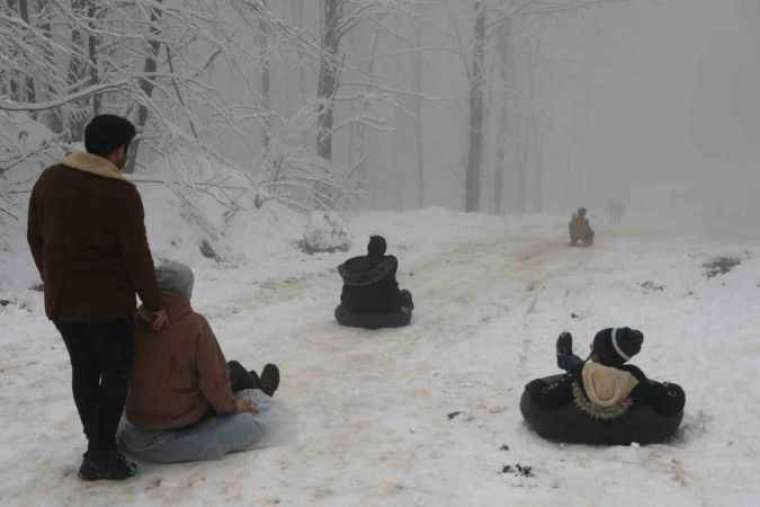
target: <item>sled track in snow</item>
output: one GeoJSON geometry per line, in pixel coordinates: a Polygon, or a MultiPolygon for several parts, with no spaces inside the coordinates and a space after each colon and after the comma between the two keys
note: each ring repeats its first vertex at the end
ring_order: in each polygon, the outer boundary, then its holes
{"type": "Polygon", "coordinates": [[[529,332],[531,325],[531,317],[536,313],[536,309],[543,294],[549,289],[553,279],[581,271],[590,261],[593,257],[593,249],[587,249],[579,250],[568,247],[566,243],[554,239],[548,240],[544,239],[533,242],[521,251],[518,258],[523,265],[522,273],[525,278],[525,293],[519,305],[524,308],[521,316],[522,328],[522,335],[518,357],[517,370],[520,377],[524,377],[525,368],[534,342],[529,332]],[[567,257],[578,257],[571,262],[565,261],[567,257]]]}

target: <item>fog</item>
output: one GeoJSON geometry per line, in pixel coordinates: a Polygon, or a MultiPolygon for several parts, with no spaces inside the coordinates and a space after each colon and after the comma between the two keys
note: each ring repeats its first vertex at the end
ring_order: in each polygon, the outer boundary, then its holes
{"type": "MultiPolygon", "coordinates": [[[[127,19],[119,36],[93,29],[89,35],[103,47],[115,40],[136,51],[106,49],[108,59],[90,50],[91,85],[121,86],[116,78],[134,79],[137,85],[105,93],[95,86],[76,93],[78,53],[61,49],[78,41],[66,32],[66,16],[88,16],[73,6],[68,15],[38,2],[25,16],[57,43],[40,49],[20,42],[12,19],[23,19],[24,0],[4,5],[3,47],[8,70],[0,75],[0,112],[27,114],[48,126],[64,145],[81,139],[81,120],[99,112],[125,113],[136,120],[145,137],[137,154],[139,173],[170,151],[202,149],[273,194],[304,205],[348,209],[408,210],[431,206],[494,213],[566,213],[581,205],[600,218],[613,201],[624,203],[627,215],[650,214],[691,226],[750,230],[754,225],[760,153],[760,105],[755,96],[760,86],[760,4],[754,0],[563,0],[413,1],[321,0],[202,2],[175,0],[141,24],[146,12],[106,1],[104,12],[120,12],[127,19]],[[315,204],[304,195],[305,187],[325,185],[329,180],[330,196],[315,204]],[[28,69],[29,55],[49,59],[49,66],[28,69]],[[59,70],[68,68],[69,89],[61,88],[59,70]],[[24,72],[32,90],[25,95],[21,81],[24,72]],[[156,77],[143,71],[155,65],[156,77]]],[[[3,140],[10,160],[26,157],[13,138],[3,140]]]]}
{"type": "MultiPolygon", "coordinates": [[[[757,208],[755,196],[759,181],[756,169],[760,153],[760,103],[755,96],[760,86],[760,5],[751,1],[672,0],[660,1],[636,0],[596,4],[563,11],[512,16],[508,23],[506,63],[502,64],[498,21],[506,5],[488,4],[486,15],[484,137],[480,210],[495,213],[496,171],[503,171],[501,212],[566,212],[582,204],[602,214],[610,199],[623,200],[630,212],[649,212],[700,221],[742,221],[751,227],[757,208]]],[[[403,210],[432,205],[463,209],[468,151],[469,83],[466,66],[472,67],[474,12],[472,2],[426,2],[417,18],[405,19],[392,13],[360,26],[346,38],[343,51],[347,58],[336,108],[336,123],[346,122],[363,112],[372,125],[356,124],[336,131],[333,141],[333,164],[350,170],[364,157],[361,196],[354,205],[363,208],[403,210]],[[420,116],[424,192],[420,196],[415,105],[415,65],[421,65],[420,116]],[[375,92],[364,106],[352,96],[375,92]],[[380,91],[353,85],[373,80],[380,91]]],[[[297,80],[286,72],[273,79],[273,102],[286,110],[300,103],[297,80]]],[[[317,86],[314,72],[304,78],[309,92],[317,86]]]]}

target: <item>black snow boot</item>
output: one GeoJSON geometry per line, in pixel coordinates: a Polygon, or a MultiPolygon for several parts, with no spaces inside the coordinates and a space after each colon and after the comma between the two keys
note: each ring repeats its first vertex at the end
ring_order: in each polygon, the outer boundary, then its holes
{"type": "Polygon", "coordinates": [[[278,388],[280,381],[280,373],[278,367],[272,364],[266,364],[260,377],[255,370],[246,371],[244,367],[237,361],[230,361],[228,365],[230,376],[232,392],[237,392],[246,389],[258,389],[271,397],[278,388]]]}
{"type": "Polygon", "coordinates": [[[89,450],[85,455],[78,474],[80,478],[85,481],[106,480],[124,480],[132,477],[136,474],[137,468],[135,464],[129,461],[116,449],[109,449],[105,450],[89,450]]]}
{"type": "Polygon", "coordinates": [[[685,403],[685,393],[681,386],[677,384],[668,382],[660,383],[652,382],[654,394],[653,404],[656,411],[661,414],[667,416],[671,416],[683,410],[685,403]]]}
{"type": "MultiPolygon", "coordinates": [[[[280,373],[278,367],[273,364],[266,364],[262,372],[259,382],[261,390],[271,398],[278,387],[280,382],[280,373]]],[[[253,376],[257,373],[251,372],[253,376]]]]}
{"type": "Polygon", "coordinates": [[[231,385],[231,390],[236,393],[236,392],[247,389],[261,389],[261,384],[258,376],[255,371],[248,371],[237,361],[232,361],[228,362],[231,385]]]}

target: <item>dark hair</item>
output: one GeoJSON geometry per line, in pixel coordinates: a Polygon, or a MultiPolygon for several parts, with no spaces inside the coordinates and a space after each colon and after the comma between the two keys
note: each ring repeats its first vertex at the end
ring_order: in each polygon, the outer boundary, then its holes
{"type": "Polygon", "coordinates": [[[371,257],[381,257],[385,254],[387,246],[385,239],[381,236],[374,235],[376,236],[371,236],[368,245],[368,255],[371,257]]]}
{"type": "Polygon", "coordinates": [[[121,146],[125,146],[125,150],[128,149],[129,145],[136,134],[136,130],[133,124],[128,120],[118,116],[105,114],[96,116],[89,122],[85,128],[85,137],[84,141],[87,152],[97,155],[102,156],[108,155],[121,146]]]}

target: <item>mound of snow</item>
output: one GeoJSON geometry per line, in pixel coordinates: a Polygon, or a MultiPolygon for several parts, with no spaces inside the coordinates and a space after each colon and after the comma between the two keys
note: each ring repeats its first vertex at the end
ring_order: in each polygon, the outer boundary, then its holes
{"type": "Polygon", "coordinates": [[[43,168],[62,155],[62,151],[54,143],[55,135],[42,124],[21,113],[12,113],[0,111],[0,189],[0,289],[23,289],[38,283],[38,276],[26,244],[25,228],[27,203],[32,183],[43,168]]]}
{"type": "Polygon", "coordinates": [[[232,265],[240,265],[283,254],[286,250],[294,250],[303,226],[303,217],[274,201],[255,203],[255,191],[245,176],[198,150],[188,149],[174,152],[152,164],[134,179],[140,190],[146,210],[146,226],[152,250],[157,257],[177,259],[190,265],[197,265],[211,262],[232,265]]]}
{"type": "Polygon", "coordinates": [[[306,222],[306,217],[275,201],[267,201],[258,209],[254,209],[239,213],[230,221],[225,237],[226,241],[243,263],[251,263],[280,256],[286,252],[298,252],[297,244],[306,222]]]}
{"type": "Polygon", "coordinates": [[[307,253],[346,251],[350,248],[351,242],[349,236],[349,231],[347,223],[337,212],[323,211],[315,211],[311,215],[302,239],[301,248],[307,253]]]}

